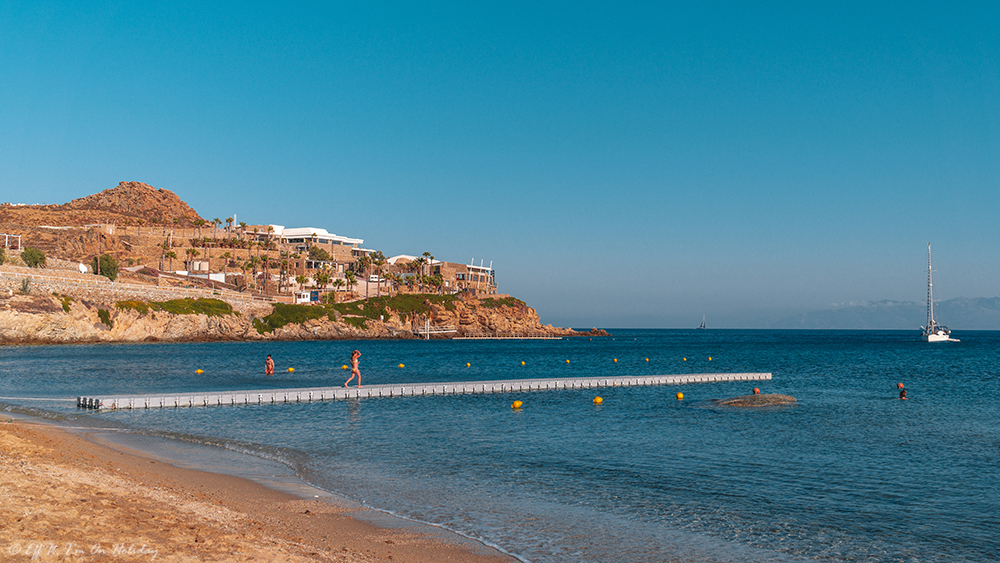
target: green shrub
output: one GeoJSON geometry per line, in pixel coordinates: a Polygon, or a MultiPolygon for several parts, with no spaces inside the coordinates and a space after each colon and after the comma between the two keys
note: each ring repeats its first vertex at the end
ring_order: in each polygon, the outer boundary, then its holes
{"type": "Polygon", "coordinates": [[[333,259],[329,253],[324,249],[314,246],[309,248],[308,256],[310,260],[323,261],[332,261],[333,259]]]}
{"type": "Polygon", "coordinates": [[[301,324],[308,320],[328,317],[333,313],[325,307],[316,306],[276,303],[272,313],[260,319],[254,319],[253,325],[260,334],[269,333],[276,329],[292,323],[301,324]]]}
{"type": "Polygon", "coordinates": [[[101,322],[109,327],[109,328],[113,328],[113,322],[110,317],[110,311],[103,309],[98,309],[98,316],[101,322]]]}
{"type": "Polygon", "coordinates": [[[123,311],[131,309],[136,311],[143,315],[147,314],[149,310],[148,304],[142,301],[134,300],[126,300],[116,302],[116,308],[123,311]]]}
{"type": "Polygon", "coordinates": [[[526,303],[513,297],[509,296],[501,299],[491,298],[487,298],[480,300],[482,305],[487,308],[495,308],[503,306],[512,307],[526,306],[526,303]]]}
{"type": "Polygon", "coordinates": [[[150,310],[166,312],[179,315],[188,314],[203,314],[209,316],[218,316],[235,314],[230,303],[216,299],[207,298],[203,299],[184,298],[162,302],[147,302],[136,300],[125,300],[116,302],[116,308],[120,310],[134,310],[143,315],[147,314],[150,310]]]}
{"type": "Polygon", "coordinates": [[[100,256],[100,260],[95,256],[91,262],[91,267],[92,271],[106,277],[112,281],[114,281],[117,277],[119,269],[119,265],[116,259],[109,255],[105,254],[100,256]]]}
{"type": "Polygon", "coordinates": [[[73,297],[66,295],[60,296],[57,292],[53,292],[53,296],[59,298],[61,302],[63,310],[68,313],[70,310],[70,303],[74,301],[73,297]]]}
{"type": "Polygon", "coordinates": [[[6,259],[5,252],[6,248],[0,247],[0,265],[3,265],[6,259]]]}
{"type": "Polygon", "coordinates": [[[354,327],[362,330],[367,328],[366,324],[367,320],[361,317],[342,317],[343,322],[354,327]]]}
{"type": "Polygon", "coordinates": [[[34,268],[43,267],[45,266],[46,258],[43,251],[33,248],[25,247],[21,254],[21,258],[27,266],[34,268]]]}
{"type": "Polygon", "coordinates": [[[163,311],[175,314],[203,314],[209,316],[216,316],[229,315],[233,314],[232,306],[227,302],[216,299],[207,298],[203,299],[194,299],[186,298],[160,302],[150,302],[150,306],[155,310],[163,311]]]}
{"type": "Polygon", "coordinates": [[[447,310],[452,311],[456,308],[455,302],[460,298],[452,295],[443,296],[434,294],[401,294],[394,296],[380,297],[346,303],[334,304],[329,306],[343,315],[354,315],[376,320],[382,317],[389,318],[390,310],[407,317],[413,314],[427,314],[431,311],[428,302],[443,305],[447,310]]]}
{"type": "Polygon", "coordinates": [[[20,291],[21,294],[26,295],[30,294],[31,288],[30,279],[24,278],[22,281],[20,291]]]}

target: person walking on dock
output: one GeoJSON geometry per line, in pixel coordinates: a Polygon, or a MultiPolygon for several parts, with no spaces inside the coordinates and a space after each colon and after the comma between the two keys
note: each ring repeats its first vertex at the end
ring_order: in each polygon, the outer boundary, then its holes
{"type": "Polygon", "coordinates": [[[361,389],[360,376],[359,363],[359,359],[361,355],[360,351],[354,350],[351,355],[351,377],[345,383],[345,387],[347,387],[351,380],[357,377],[357,387],[361,389]]]}
{"type": "Polygon", "coordinates": [[[265,374],[269,376],[273,375],[274,369],[274,362],[271,355],[267,355],[265,362],[265,374]]]}

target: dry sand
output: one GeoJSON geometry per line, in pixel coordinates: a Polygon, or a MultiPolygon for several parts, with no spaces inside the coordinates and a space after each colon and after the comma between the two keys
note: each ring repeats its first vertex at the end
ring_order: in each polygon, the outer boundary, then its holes
{"type": "Polygon", "coordinates": [[[305,500],[244,479],[181,468],[100,446],[56,427],[20,420],[0,422],[0,561],[119,562],[188,562],[203,561],[292,563],[309,561],[368,562],[469,562],[510,563],[516,560],[500,553],[449,542],[410,529],[382,529],[351,517],[352,510],[317,500],[305,500]]]}

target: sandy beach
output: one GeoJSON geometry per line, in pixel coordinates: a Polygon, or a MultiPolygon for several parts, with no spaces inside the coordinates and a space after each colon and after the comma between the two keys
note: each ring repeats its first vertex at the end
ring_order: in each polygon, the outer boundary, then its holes
{"type": "Polygon", "coordinates": [[[436,535],[413,532],[413,528],[383,529],[351,517],[353,510],[318,500],[307,500],[240,478],[180,468],[152,459],[107,448],[59,428],[22,419],[0,421],[0,489],[4,500],[0,509],[0,561],[63,561],[72,562],[139,561],[193,562],[198,561],[271,562],[339,561],[346,562],[513,562],[513,558],[482,548],[444,541],[436,535]]]}

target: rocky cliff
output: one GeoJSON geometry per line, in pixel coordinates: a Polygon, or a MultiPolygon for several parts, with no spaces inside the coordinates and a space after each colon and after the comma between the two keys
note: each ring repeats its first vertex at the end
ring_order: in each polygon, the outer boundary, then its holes
{"type": "MultiPolygon", "coordinates": [[[[263,340],[378,339],[414,338],[411,316],[390,311],[376,319],[347,315],[322,307],[283,305],[293,311],[306,312],[315,318],[301,318],[296,322],[268,323],[275,314],[257,315],[235,311],[224,302],[211,300],[211,307],[189,307],[195,301],[185,300],[161,304],[136,301],[120,302],[114,307],[66,295],[36,294],[24,295],[8,292],[0,295],[0,344],[47,344],[120,342],[263,340]],[[185,306],[189,310],[176,312],[185,306]]],[[[478,299],[467,302],[457,301],[451,309],[431,305],[431,323],[437,327],[455,321],[461,326],[458,335],[517,334],[527,335],[578,336],[583,334],[606,335],[602,330],[584,333],[541,325],[534,310],[526,306],[485,306],[478,299]]]]}

